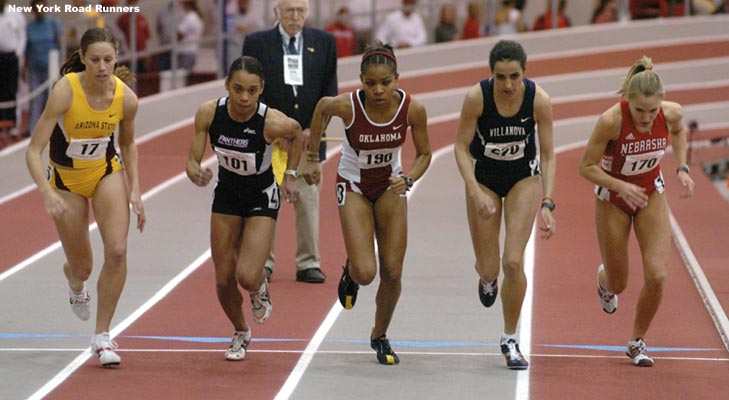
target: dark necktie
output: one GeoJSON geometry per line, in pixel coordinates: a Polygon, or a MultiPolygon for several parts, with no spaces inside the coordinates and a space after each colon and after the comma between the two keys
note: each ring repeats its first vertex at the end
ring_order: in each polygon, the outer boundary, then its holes
{"type": "Polygon", "coordinates": [[[294,55],[298,54],[297,51],[296,45],[295,44],[296,40],[295,37],[291,37],[288,46],[288,51],[290,55],[294,55]]]}

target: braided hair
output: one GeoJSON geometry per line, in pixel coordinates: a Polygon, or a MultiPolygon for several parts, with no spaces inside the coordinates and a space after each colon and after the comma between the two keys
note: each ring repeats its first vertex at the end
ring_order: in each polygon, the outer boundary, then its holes
{"type": "Polygon", "coordinates": [[[367,46],[362,57],[360,72],[364,73],[369,66],[374,65],[388,65],[392,68],[394,73],[397,74],[397,62],[392,45],[388,45],[378,41],[374,44],[371,44],[367,46]]]}

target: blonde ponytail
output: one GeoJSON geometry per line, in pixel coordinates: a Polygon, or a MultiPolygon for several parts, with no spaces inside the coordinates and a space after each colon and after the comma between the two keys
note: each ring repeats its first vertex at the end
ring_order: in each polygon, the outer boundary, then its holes
{"type": "Polygon", "coordinates": [[[640,94],[647,97],[652,96],[657,94],[663,96],[664,92],[663,84],[658,74],[652,71],[653,65],[652,60],[648,57],[644,55],[634,63],[617,93],[626,98],[631,98],[637,94],[640,94]]]}

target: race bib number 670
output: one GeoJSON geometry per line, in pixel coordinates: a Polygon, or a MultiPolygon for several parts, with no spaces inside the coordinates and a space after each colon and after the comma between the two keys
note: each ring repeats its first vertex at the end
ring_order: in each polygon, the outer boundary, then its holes
{"type": "Polygon", "coordinates": [[[510,161],[519,159],[524,157],[524,153],[526,144],[524,140],[520,141],[505,143],[486,143],[485,148],[484,155],[489,158],[502,161],[510,161]]]}

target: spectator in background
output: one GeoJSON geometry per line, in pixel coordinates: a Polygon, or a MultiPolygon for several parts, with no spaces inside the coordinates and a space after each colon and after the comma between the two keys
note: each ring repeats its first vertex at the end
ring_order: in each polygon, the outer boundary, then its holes
{"type": "Polygon", "coordinates": [[[373,14],[372,4],[371,0],[341,0],[340,4],[347,7],[350,13],[351,17],[350,25],[354,32],[354,39],[355,43],[354,54],[362,54],[367,46],[372,41],[373,23],[372,12],[373,14]]]}
{"type": "MultiPolygon", "coordinates": [[[[116,24],[119,29],[122,33],[130,50],[135,51],[138,53],[143,52],[147,49],[147,42],[151,37],[151,33],[147,19],[141,12],[128,12],[123,14],[117,19],[116,24]],[[132,18],[134,16],[135,30],[135,44],[133,45],[131,40],[132,18]]],[[[137,62],[137,73],[144,73],[149,71],[148,62],[148,57],[140,57],[137,62]]],[[[137,7],[138,0],[127,0],[126,5],[130,7],[137,7]]]]}
{"type": "Polygon", "coordinates": [[[355,44],[355,33],[349,24],[350,18],[349,9],[345,6],[341,6],[338,11],[336,20],[325,27],[325,30],[332,33],[335,37],[337,53],[338,58],[350,56],[354,54],[355,44]]]}
{"type": "Polygon", "coordinates": [[[685,15],[685,2],[682,0],[630,0],[630,11],[632,19],[646,19],[664,17],[681,16],[685,15]]]}
{"type": "MultiPolygon", "coordinates": [[[[101,28],[106,27],[105,19],[97,12],[92,7],[90,11],[86,11],[75,18],[69,23],[71,24],[66,33],[66,54],[69,55],[80,48],[80,40],[81,36],[87,29],[95,27],[101,28]]],[[[70,5],[81,8],[89,6],[88,0],[72,0],[70,5]]]]}
{"type": "Polygon", "coordinates": [[[177,28],[178,42],[178,66],[190,72],[192,71],[196,62],[196,58],[203,33],[204,28],[202,18],[196,1],[192,0],[185,0],[180,3],[184,14],[177,28]]]}
{"type": "MultiPolygon", "coordinates": [[[[304,149],[309,153],[319,152],[319,159],[326,159],[326,145],[323,141],[318,148],[310,148],[309,143],[310,127],[315,106],[323,96],[336,96],[338,91],[337,76],[336,42],[332,34],[323,30],[304,25],[309,12],[309,0],[279,0],[274,2],[274,12],[279,22],[272,28],[247,35],[243,48],[243,55],[254,57],[264,65],[264,84],[263,97],[267,105],[282,111],[299,123],[304,131],[304,149]],[[284,69],[284,61],[290,67],[284,69]]],[[[295,204],[297,245],[295,259],[297,281],[308,283],[324,283],[326,276],[321,269],[321,259],[319,249],[319,186],[310,185],[295,171],[286,171],[286,143],[279,141],[274,147],[272,161],[274,173],[280,182],[287,173],[295,177],[299,191],[299,199],[295,204]]],[[[272,274],[275,262],[272,243],[270,254],[265,266],[268,275],[272,274]]],[[[305,158],[301,158],[299,166],[303,166],[305,158]]]]}
{"type": "Polygon", "coordinates": [[[464,25],[463,30],[461,37],[464,40],[477,38],[481,36],[480,22],[481,8],[480,4],[477,2],[470,2],[468,5],[468,16],[464,25]]]}
{"type": "Polygon", "coordinates": [[[436,26],[435,35],[435,42],[438,43],[447,42],[457,40],[459,36],[457,27],[455,23],[456,15],[455,7],[451,4],[444,4],[441,9],[440,17],[438,25],[436,26]]]}
{"type": "MultiPolygon", "coordinates": [[[[54,49],[60,51],[63,29],[59,20],[46,15],[43,11],[39,11],[38,6],[47,6],[46,0],[32,0],[30,4],[33,8],[34,19],[27,24],[27,43],[25,49],[25,53],[27,81],[31,92],[38,88],[48,80],[49,52],[54,49]]],[[[47,102],[49,89],[45,89],[33,97],[30,103],[29,122],[28,130],[23,133],[23,137],[28,137],[33,130],[47,102]]]]}
{"type": "Polygon", "coordinates": [[[618,4],[617,0],[597,0],[596,3],[596,8],[592,18],[591,23],[595,24],[617,22],[618,18],[618,4]]]}
{"type": "MultiPolygon", "coordinates": [[[[552,7],[551,1],[546,3],[546,8],[545,13],[537,17],[533,26],[533,31],[552,29],[553,24],[552,7]]],[[[557,16],[557,28],[563,28],[570,27],[571,23],[564,13],[566,5],[566,0],[560,0],[559,2],[557,16]]]]}
{"type": "MultiPolygon", "coordinates": [[[[172,44],[177,31],[176,28],[178,24],[182,21],[184,14],[180,8],[175,6],[175,1],[170,1],[166,7],[160,10],[156,17],[156,30],[160,46],[168,46],[172,44]]],[[[159,53],[158,60],[158,68],[160,71],[171,70],[171,50],[164,50],[159,53]]]]}
{"type": "Polygon", "coordinates": [[[428,38],[424,22],[421,16],[416,12],[417,0],[402,0],[402,8],[387,15],[379,27],[376,33],[376,39],[386,44],[390,44],[395,48],[405,48],[419,46],[426,44],[428,38]]]}
{"type": "MultiPolygon", "coordinates": [[[[729,0],[723,0],[723,2],[717,8],[713,14],[717,15],[718,14],[729,14],[729,0]]],[[[729,185],[729,179],[728,181],[728,187],[729,185]]]]}
{"type": "Polygon", "coordinates": [[[234,60],[240,56],[242,51],[243,42],[247,34],[263,29],[264,27],[263,19],[259,16],[251,12],[249,0],[230,0],[229,5],[232,3],[236,5],[235,10],[227,22],[226,31],[228,34],[228,52],[227,56],[231,59],[234,60]]]}
{"type": "Polygon", "coordinates": [[[517,6],[517,2],[514,0],[504,0],[500,9],[496,13],[494,17],[494,34],[498,36],[499,35],[513,34],[526,31],[526,27],[522,18],[522,12],[517,6]]]}
{"type": "MultiPolygon", "coordinates": [[[[26,25],[24,17],[20,13],[8,12],[6,5],[6,0],[0,0],[0,103],[8,101],[15,102],[17,97],[19,72],[26,43],[26,25]]],[[[18,136],[16,105],[9,107],[4,107],[0,106],[0,121],[13,121],[13,126],[10,130],[10,134],[13,138],[18,136]]]]}

